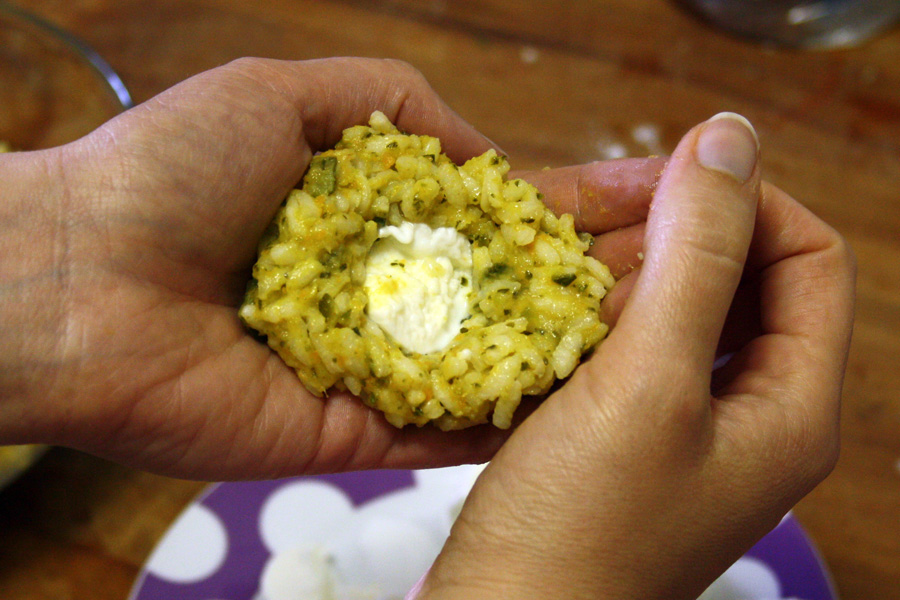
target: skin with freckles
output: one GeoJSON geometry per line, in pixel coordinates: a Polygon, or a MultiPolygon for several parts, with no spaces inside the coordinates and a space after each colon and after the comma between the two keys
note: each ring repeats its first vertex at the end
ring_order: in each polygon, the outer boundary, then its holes
{"type": "Polygon", "coordinates": [[[829,472],[837,455],[839,400],[852,319],[854,261],[842,238],[784,192],[762,181],[755,136],[744,120],[728,114],[691,129],[669,159],[627,159],[518,175],[536,184],[553,210],[576,214],[578,227],[594,235],[593,255],[610,266],[619,281],[603,303],[604,317],[615,326],[607,339],[559,390],[539,405],[524,406],[511,433],[482,426],[448,434],[430,428],[398,430],[348,394],[312,397],[288,367],[241,326],[236,313],[262,233],[285,196],[300,178],[313,153],[333,145],[345,127],[365,122],[372,110],[381,110],[403,130],[441,137],[445,151],[458,163],[493,146],[444,104],[412,67],[392,61],[352,59],[294,62],[248,59],[197,76],[120,116],[78,142],[49,150],[0,157],[0,443],[38,442],[71,446],[128,464],[176,476],[206,479],[246,479],[369,468],[416,468],[494,460],[479,479],[423,589],[420,598],[693,598],[829,472]],[[713,362],[726,351],[734,357],[714,373],[713,362]]]}

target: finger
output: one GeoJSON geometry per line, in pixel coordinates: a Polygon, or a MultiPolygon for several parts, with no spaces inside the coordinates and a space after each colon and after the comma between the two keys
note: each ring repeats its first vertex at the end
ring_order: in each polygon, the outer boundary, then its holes
{"type": "Polygon", "coordinates": [[[856,263],[843,238],[782,191],[766,183],[748,264],[759,267],[759,324],[763,333],[749,342],[721,369],[722,388],[719,392],[716,415],[718,456],[723,464],[742,471],[741,480],[747,483],[743,495],[736,491],[734,501],[763,507],[774,498],[784,499],[774,510],[782,513],[828,475],[838,458],[840,399],[852,328],[856,263]],[[747,424],[752,424],[754,435],[747,435],[747,424]]]}
{"type": "Polygon", "coordinates": [[[441,100],[420,72],[403,61],[355,58],[330,58],[310,61],[291,62],[263,59],[254,59],[238,64],[263,85],[277,87],[295,108],[303,123],[305,138],[314,150],[323,150],[333,146],[347,127],[366,123],[374,110],[382,111],[399,129],[410,133],[431,135],[440,138],[445,153],[458,164],[491,148],[498,149],[492,142],[478,132],[441,100]]]}
{"type": "Polygon", "coordinates": [[[823,360],[821,366],[830,371],[843,360],[840,350],[848,347],[854,300],[855,266],[851,250],[841,236],[801,205],[773,186],[766,186],[764,197],[765,211],[754,246],[756,260],[768,265],[762,271],[762,324],[764,332],[798,336],[811,353],[823,360]],[[783,239],[781,249],[769,240],[783,239]],[[780,209],[787,218],[777,218],[775,214],[780,209]],[[780,224],[792,222],[794,227],[785,227],[780,224]],[[807,232],[802,238],[800,231],[807,232]]]}
{"type": "Polygon", "coordinates": [[[639,276],[640,271],[637,270],[624,276],[622,279],[618,280],[616,284],[603,299],[600,309],[600,320],[611,328],[615,327],[620,315],[626,304],[629,296],[639,276]]]}
{"type": "MultiPolygon", "coordinates": [[[[747,284],[742,283],[737,290],[723,328],[716,355],[717,360],[727,354],[733,354],[745,346],[748,342],[762,333],[759,324],[759,297],[758,282],[751,282],[747,284]]],[[[635,270],[622,276],[603,299],[600,309],[601,321],[611,328],[615,326],[639,275],[639,265],[635,270]]],[[[720,389],[724,384],[724,370],[720,370],[714,389],[720,389]]]]}
{"type": "Polygon", "coordinates": [[[487,461],[512,432],[485,425],[447,433],[432,427],[398,429],[388,423],[381,412],[367,406],[348,393],[335,391],[325,398],[314,397],[276,354],[247,337],[236,323],[228,328],[236,333],[233,339],[195,339],[190,352],[208,355],[179,377],[160,376],[159,364],[140,377],[141,399],[105,397],[102,404],[61,411],[53,419],[53,432],[44,441],[73,447],[168,476],[221,480],[283,477],[298,474],[381,468],[426,468],[487,461]],[[209,352],[208,344],[228,344],[226,351],[209,352]],[[108,424],[97,429],[98,422],[108,424]]]}
{"type": "Polygon", "coordinates": [[[635,225],[624,227],[595,237],[594,243],[586,253],[606,265],[617,280],[635,270],[642,262],[642,251],[645,228],[643,222],[635,225]]]}
{"type": "Polygon", "coordinates": [[[322,424],[314,448],[307,444],[284,448],[275,465],[293,474],[306,473],[323,473],[387,468],[416,469],[442,467],[468,463],[486,463],[514,430],[499,430],[488,423],[456,431],[444,432],[433,426],[397,428],[389,424],[379,411],[363,405],[358,399],[346,393],[338,393],[322,401],[322,424]]]}
{"type": "Polygon", "coordinates": [[[510,175],[523,178],[540,190],[548,207],[558,214],[566,213],[574,214],[576,229],[597,234],[638,223],[645,220],[652,195],[666,162],[664,158],[638,158],[596,162],[583,165],[536,171],[518,172],[510,175]]]}
{"type": "Polygon", "coordinates": [[[657,373],[666,378],[676,375],[666,371],[666,363],[683,380],[685,374],[710,373],[718,339],[742,271],[752,234],[759,191],[758,142],[752,126],[742,117],[725,112],[698,126],[684,137],[669,161],[654,197],[648,217],[644,246],[644,265],[617,324],[618,342],[628,346],[627,351],[640,354],[652,351],[655,362],[660,356],[679,359],[665,361],[657,373]]]}
{"type": "Polygon", "coordinates": [[[173,282],[173,289],[194,294],[214,292],[206,297],[218,302],[232,302],[240,296],[248,262],[255,256],[257,242],[289,190],[297,185],[313,152],[334,145],[346,127],[366,123],[372,111],[381,110],[402,129],[439,136],[451,157],[459,162],[492,147],[491,143],[445,105],[416,70],[398,61],[349,59],[297,62],[247,58],[195,76],[120,116],[81,142],[98,151],[72,154],[90,156],[90,164],[72,169],[75,179],[72,187],[84,190],[90,207],[106,196],[116,201],[104,210],[103,227],[115,222],[117,231],[128,229],[128,241],[114,251],[131,268],[144,269],[144,255],[130,256],[136,239],[146,240],[145,245],[164,244],[167,255],[177,262],[176,270],[188,274],[174,282],[169,268],[161,272],[142,272],[142,276],[154,281],[173,282]],[[116,188],[115,194],[106,194],[108,187],[116,188]]]}
{"type": "MultiPolygon", "coordinates": [[[[796,370],[803,375],[802,391],[827,403],[816,413],[826,420],[837,411],[838,397],[825,391],[839,389],[851,333],[854,298],[855,266],[851,251],[841,236],[792,198],[774,186],[763,183],[763,194],[748,263],[757,272],[759,305],[758,324],[762,338],[772,338],[752,344],[727,369],[738,373],[738,365],[750,360],[756,368],[745,370],[744,378],[735,381],[725,390],[729,393],[752,393],[758,391],[757,377],[770,376],[776,370],[785,374],[796,370]],[[791,360],[777,359],[763,369],[761,349],[775,342],[790,346],[791,360]]],[[[774,400],[790,401],[793,395],[784,395],[774,400]]]]}

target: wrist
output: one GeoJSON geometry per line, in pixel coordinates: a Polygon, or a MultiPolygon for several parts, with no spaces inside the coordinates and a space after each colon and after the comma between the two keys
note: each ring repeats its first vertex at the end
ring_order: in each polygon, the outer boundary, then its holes
{"type": "MultiPolygon", "coordinates": [[[[443,550],[433,566],[417,600],[497,598],[516,599],[563,598],[577,599],[612,598],[688,598],[692,592],[680,589],[678,555],[665,541],[654,548],[639,540],[666,539],[661,530],[677,537],[678,515],[661,505],[656,515],[637,512],[636,508],[657,504],[652,485],[648,488],[643,483],[657,479],[652,472],[624,485],[614,469],[604,470],[601,465],[609,464],[608,447],[592,436],[594,416],[589,407],[581,406],[579,425],[549,417],[549,411],[534,413],[498,453],[473,488],[443,550]],[[539,432],[557,431],[561,440],[582,440],[578,445],[558,441],[550,448],[539,432]]],[[[694,550],[688,542],[682,553],[690,556],[694,550]]],[[[625,473],[638,466],[620,466],[625,473]]],[[[558,397],[550,401],[565,402],[564,398],[558,397]]]]}
{"type": "MultiPolygon", "coordinates": [[[[642,597],[624,593],[628,588],[614,572],[610,573],[606,563],[614,563],[613,557],[603,558],[603,553],[596,548],[599,535],[590,519],[566,519],[566,499],[556,497],[552,490],[544,490],[538,499],[509,478],[504,476],[503,480],[479,481],[469,498],[442,552],[431,569],[416,600],[468,600],[502,598],[509,600],[532,600],[546,598],[565,598],[642,597]]],[[[527,475],[518,470],[515,480],[527,475]]],[[[504,468],[502,476],[512,472],[504,468]]],[[[589,510],[600,512],[596,506],[589,510]]]]}
{"type": "Polygon", "coordinates": [[[0,298],[0,338],[4,339],[0,351],[0,443],[37,442],[46,413],[34,405],[45,400],[57,381],[61,359],[60,347],[65,331],[64,305],[68,274],[67,238],[62,171],[58,150],[0,154],[0,298]]]}

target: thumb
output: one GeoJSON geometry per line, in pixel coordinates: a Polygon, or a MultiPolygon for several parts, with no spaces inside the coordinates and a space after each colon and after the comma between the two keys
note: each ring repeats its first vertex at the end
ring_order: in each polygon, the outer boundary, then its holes
{"type": "MultiPolygon", "coordinates": [[[[618,342],[632,347],[621,349],[649,360],[654,364],[667,363],[680,374],[709,374],[714,360],[717,342],[741,275],[752,235],[760,187],[758,138],[751,124],[744,118],[733,113],[722,113],[694,128],[683,138],[670,159],[650,206],[644,241],[644,263],[614,332],[618,342]],[[644,356],[651,350],[653,357],[644,356]]],[[[658,374],[664,378],[676,374],[664,370],[658,374]]]]}

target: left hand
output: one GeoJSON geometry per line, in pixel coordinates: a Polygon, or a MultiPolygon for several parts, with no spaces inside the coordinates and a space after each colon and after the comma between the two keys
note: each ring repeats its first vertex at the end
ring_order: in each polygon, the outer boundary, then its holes
{"type": "MultiPolygon", "coordinates": [[[[509,434],[486,426],[448,434],[429,427],[398,430],[346,392],[321,399],[311,395],[273,352],[250,336],[236,317],[260,236],[289,190],[298,183],[313,153],[332,146],[347,126],[364,123],[372,111],[381,110],[403,130],[437,136],[452,159],[460,163],[493,145],[447,107],[414,69],[394,61],[338,59],[294,63],[247,58],[193,78],[115,119],[80,141],[53,150],[4,156],[0,163],[0,179],[7,183],[0,206],[0,322],[4,346],[0,353],[0,443],[41,442],[74,447],[139,467],[176,476],[209,479],[258,478],[365,468],[434,466],[488,460],[509,434]]],[[[648,185],[662,167],[662,161],[626,161],[589,167],[597,176],[591,190],[623,195],[648,185]]],[[[576,173],[564,170],[556,177],[544,171],[543,182],[567,195],[576,173]]]]}

